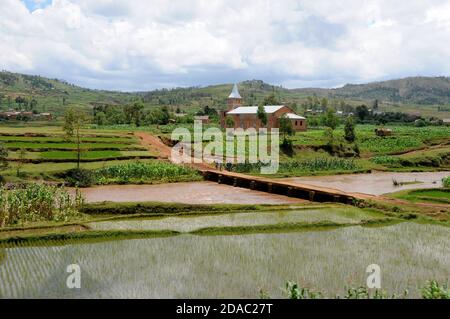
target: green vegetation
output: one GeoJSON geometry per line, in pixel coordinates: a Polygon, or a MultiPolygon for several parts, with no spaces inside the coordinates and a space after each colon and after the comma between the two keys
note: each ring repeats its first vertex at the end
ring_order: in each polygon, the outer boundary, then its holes
{"type": "Polygon", "coordinates": [[[31,222],[45,220],[65,221],[77,215],[78,209],[81,205],[83,201],[79,193],[73,199],[64,188],[55,187],[43,184],[29,184],[24,187],[10,190],[4,188],[0,188],[0,227],[12,225],[20,223],[31,222]]]}
{"type": "MultiPolygon", "coordinates": [[[[356,171],[361,168],[354,159],[331,157],[329,158],[317,158],[300,161],[287,161],[279,163],[279,169],[277,174],[284,175],[289,175],[296,176],[294,175],[307,172],[311,173],[325,171],[356,171]]],[[[237,172],[244,173],[250,173],[257,174],[265,163],[259,162],[254,164],[250,163],[240,163],[232,165],[227,165],[227,169],[237,172]]]]}
{"type": "MultiPolygon", "coordinates": [[[[67,109],[65,113],[64,120],[64,124],[63,129],[65,133],[67,139],[75,139],[76,149],[77,169],[80,169],[81,155],[82,150],[81,145],[82,141],[81,140],[81,129],[85,124],[87,120],[86,115],[76,110],[76,109],[72,107],[67,109]]],[[[55,158],[61,158],[60,156],[55,158]]],[[[54,156],[58,154],[53,154],[54,156]]]]}
{"type": "Polygon", "coordinates": [[[450,188],[450,176],[446,177],[443,179],[443,186],[446,188],[450,188]]]}
{"type": "Polygon", "coordinates": [[[159,183],[179,181],[190,181],[201,180],[202,178],[199,172],[189,167],[173,164],[168,162],[156,161],[152,161],[150,162],[137,162],[120,165],[111,166],[100,169],[94,172],[98,184],[102,184],[117,183],[121,184],[126,183],[159,183]]]}
{"type": "Polygon", "coordinates": [[[241,233],[250,230],[254,231],[256,226],[262,226],[266,230],[270,229],[285,230],[295,228],[305,228],[309,226],[313,228],[323,227],[327,225],[339,226],[363,224],[369,220],[373,222],[385,222],[386,216],[376,211],[358,209],[354,207],[329,206],[327,207],[318,207],[295,209],[286,209],[278,211],[266,210],[261,211],[225,212],[220,212],[197,214],[172,216],[163,218],[148,218],[142,219],[134,218],[131,220],[112,220],[90,223],[89,227],[96,230],[171,230],[179,232],[183,232],[210,233],[215,232],[224,233],[226,230],[241,233]]]}
{"type": "MultiPolygon", "coordinates": [[[[331,298],[340,299],[403,299],[408,298],[409,291],[405,290],[402,294],[388,294],[386,291],[378,289],[369,289],[366,287],[362,286],[357,288],[347,288],[345,295],[341,297],[342,296],[337,295],[331,298]]],[[[287,282],[285,286],[285,293],[289,299],[316,299],[329,298],[325,293],[317,291],[313,291],[309,288],[300,286],[295,282],[287,282]]],[[[440,284],[434,280],[427,281],[426,286],[420,289],[422,299],[450,299],[450,290],[446,284],[440,284]]],[[[266,295],[266,297],[271,297],[266,295]]]]}
{"type": "Polygon", "coordinates": [[[427,299],[450,299],[450,290],[447,284],[445,283],[441,285],[437,281],[433,280],[432,280],[427,283],[427,286],[426,286],[422,288],[422,298],[427,299]]]}
{"type": "Polygon", "coordinates": [[[264,207],[272,207],[269,205],[243,205],[225,204],[207,205],[193,204],[171,203],[148,202],[130,203],[123,203],[106,202],[102,203],[95,203],[83,205],[81,212],[85,214],[94,215],[128,215],[149,214],[152,216],[158,216],[167,214],[171,215],[184,212],[190,212],[194,213],[203,212],[222,212],[255,210],[264,209],[264,207]]]}
{"type": "MultiPolygon", "coordinates": [[[[143,101],[143,113],[149,112],[157,106],[168,106],[169,111],[200,110],[207,106],[217,109],[222,108],[231,89],[231,84],[225,84],[203,87],[177,88],[169,90],[165,89],[139,93],[129,93],[94,90],[78,87],[62,81],[40,77],[7,72],[0,72],[0,108],[7,109],[27,109],[36,112],[51,112],[61,116],[64,112],[65,108],[75,106],[87,111],[97,107],[94,116],[94,122],[100,124],[127,123],[128,118],[120,113],[120,107],[126,105],[132,107],[136,101],[143,101]],[[104,107],[112,109],[106,113],[104,107]]],[[[378,111],[405,112],[415,115],[419,110],[424,116],[446,118],[450,117],[448,92],[449,86],[447,78],[436,78],[416,77],[397,80],[356,85],[347,85],[341,88],[331,90],[325,89],[286,89],[281,87],[273,86],[258,80],[246,81],[239,83],[239,89],[247,105],[258,105],[264,102],[269,103],[281,101],[295,108],[299,105],[303,109],[325,109],[329,107],[342,110],[347,113],[363,103],[378,111]],[[374,101],[378,101],[376,109],[374,101]]]]}
{"type": "Polygon", "coordinates": [[[344,132],[344,138],[347,142],[352,143],[356,140],[355,126],[354,125],[353,120],[351,116],[348,116],[345,123],[344,132]]]}
{"type": "MultiPolygon", "coordinates": [[[[28,242],[2,243],[0,249],[5,254],[0,270],[0,293],[4,298],[101,297],[119,298],[130,296],[140,297],[181,298],[255,298],[262,289],[272,298],[286,297],[285,292],[279,285],[287,280],[300,283],[311,292],[326,292],[327,296],[345,296],[351,288],[365,285],[367,266],[375,261],[383,267],[382,284],[383,289],[399,296],[405,291],[409,291],[407,298],[421,298],[423,284],[432,277],[438,283],[432,291],[445,291],[444,283],[448,281],[450,268],[447,251],[449,238],[447,227],[409,223],[402,223],[392,226],[370,228],[357,226],[319,231],[253,234],[228,236],[199,236],[179,234],[172,232],[138,232],[110,231],[111,238],[120,239],[142,237],[136,240],[119,240],[100,242],[97,236],[101,232],[92,231],[80,232],[76,245],[67,245],[77,239],[71,232],[60,236],[52,235],[52,241],[36,239],[31,247],[28,242]],[[79,291],[70,290],[60,283],[67,275],[59,270],[73,260],[78,261],[80,265],[90,276],[83,277],[83,289],[79,291]],[[433,258],[430,258],[429,247],[433,247],[433,258]],[[109,289],[113,283],[116,289],[109,289]]],[[[352,296],[360,295],[355,290],[352,296]]]]}
{"type": "Polygon", "coordinates": [[[427,202],[445,204],[450,204],[450,189],[417,189],[415,190],[411,190],[401,191],[396,193],[390,194],[390,197],[402,199],[407,200],[413,202],[427,202]]]}

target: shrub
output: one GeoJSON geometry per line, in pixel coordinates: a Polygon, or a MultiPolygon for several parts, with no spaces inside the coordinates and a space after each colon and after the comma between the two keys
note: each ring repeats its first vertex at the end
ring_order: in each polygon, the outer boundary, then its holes
{"type": "Polygon", "coordinates": [[[446,188],[450,188],[450,176],[446,176],[448,177],[443,178],[442,183],[443,181],[443,186],[446,188]]]}
{"type": "Polygon", "coordinates": [[[286,154],[289,156],[292,156],[294,152],[293,149],[293,143],[290,139],[284,138],[280,146],[281,150],[286,154]]]}
{"type": "Polygon", "coordinates": [[[68,185],[68,186],[83,187],[88,187],[94,184],[95,183],[95,179],[94,174],[90,170],[74,168],[64,172],[58,176],[62,177],[68,185]]]}
{"type": "Polygon", "coordinates": [[[370,160],[376,164],[386,165],[393,166],[401,166],[401,159],[398,158],[393,156],[389,156],[385,155],[386,156],[376,156],[370,160]]]}

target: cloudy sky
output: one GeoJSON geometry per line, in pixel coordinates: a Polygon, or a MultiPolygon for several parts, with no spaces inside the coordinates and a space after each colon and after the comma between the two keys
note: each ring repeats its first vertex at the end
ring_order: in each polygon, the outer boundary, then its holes
{"type": "Polygon", "coordinates": [[[264,0],[73,0],[0,0],[0,69],[63,79],[85,87],[134,91],[166,87],[204,85],[236,82],[248,79],[258,79],[287,87],[334,87],[349,83],[356,83],[418,75],[450,75],[450,1],[434,0],[347,0],[343,1],[301,0],[268,1],[264,0]]]}

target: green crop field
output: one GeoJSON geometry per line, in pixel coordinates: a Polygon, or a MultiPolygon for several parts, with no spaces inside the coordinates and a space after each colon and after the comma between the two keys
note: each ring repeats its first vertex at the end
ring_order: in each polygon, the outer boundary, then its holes
{"type": "Polygon", "coordinates": [[[402,199],[414,202],[428,202],[442,204],[450,204],[450,189],[419,189],[415,190],[402,191],[397,193],[390,194],[390,197],[402,199]]]}
{"type": "Polygon", "coordinates": [[[405,289],[409,290],[409,297],[418,297],[422,286],[430,277],[444,283],[450,276],[450,261],[448,253],[449,238],[447,227],[409,223],[402,223],[394,226],[370,228],[357,226],[325,231],[256,234],[231,236],[201,236],[185,235],[168,237],[66,245],[64,241],[36,242],[36,247],[23,247],[19,244],[8,248],[0,248],[4,257],[0,265],[0,296],[8,298],[122,298],[258,298],[261,289],[273,298],[286,296],[282,288],[286,281],[294,281],[313,290],[325,291],[328,295],[345,294],[346,288],[364,286],[367,278],[366,267],[376,262],[381,268],[383,289],[392,293],[402,294],[405,289]],[[83,270],[83,289],[68,290],[65,285],[67,273],[60,271],[76,260],[83,270]]]}
{"type": "MultiPolygon", "coordinates": [[[[81,158],[86,159],[93,159],[91,158],[100,159],[105,158],[120,157],[122,152],[118,151],[89,151],[87,152],[82,152],[81,154],[81,158]]],[[[51,151],[47,152],[42,152],[41,154],[41,158],[48,159],[74,159],[78,158],[76,152],[58,151],[51,151]]]]}

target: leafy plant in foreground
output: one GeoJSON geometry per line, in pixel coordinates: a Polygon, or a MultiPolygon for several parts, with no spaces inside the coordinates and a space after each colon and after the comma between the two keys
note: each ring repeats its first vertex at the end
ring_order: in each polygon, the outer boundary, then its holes
{"type": "Polygon", "coordinates": [[[22,188],[18,188],[9,190],[3,187],[0,188],[0,227],[16,224],[20,222],[37,221],[43,220],[64,221],[69,219],[74,216],[78,215],[78,209],[83,203],[83,199],[80,192],[77,189],[75,197],[71,196],[63,187],[59,187],[43,184],[28,184],[22,188]]]}

